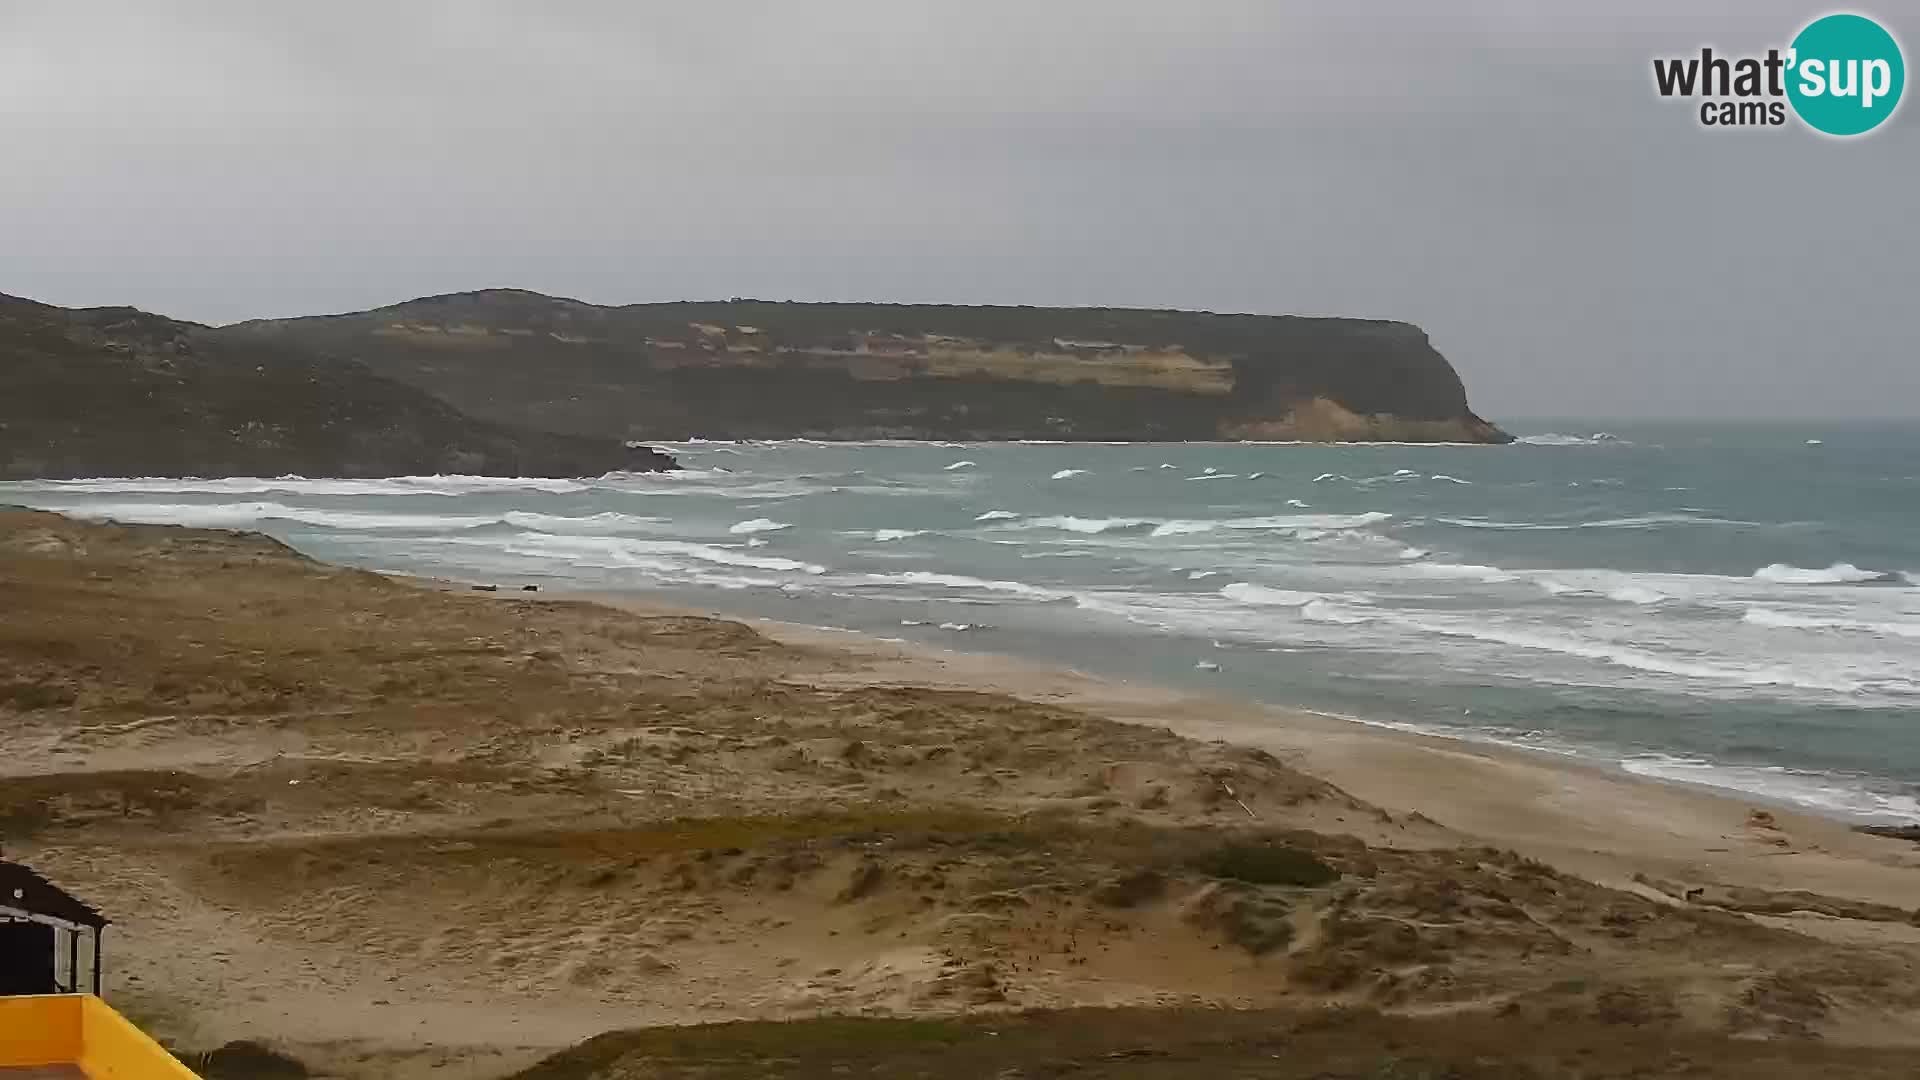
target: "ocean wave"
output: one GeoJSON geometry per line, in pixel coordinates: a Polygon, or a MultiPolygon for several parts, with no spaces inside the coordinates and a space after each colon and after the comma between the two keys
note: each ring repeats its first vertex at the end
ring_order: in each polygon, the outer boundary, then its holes
{"type": "Polygon", "coordinates": [[[1051,474],[1050,479],[1057,480],[1066,479],[1086,474],[1089,471],[1085,469],[1078,469],[1069,468],[1065,469],[1061,469],[1051,474]]]}
{"type": "Polygon", "coordinates": [[[1352,625],[1373,622],[1379,617],[1374,613],[1354,610],[1334,603],[1322,598],[1316,598],[1301,607],[1301,617],[1312,622],[1340,625],[1352,625]]]}
{"type": "Polygon", "coordinates": [[[1043,601],[1058,601],[1071,598],[1073,594],[1014,581],[982,579],[967,576],[925,571],[907,571],[895,574],[868,574],[863,578],[867,583],[886,586],[899,585],[930,585],[955,589],[1003,593],[1043,601]]]}
{"type": "Polygon", "coordinates": [[[238,528],[276,521],[340,530],[402,530],[437,531],[470,529],[503,523],[499,515],[442,515],[319,509],[269,502],[179,504],[132,502],[91,504],[62,508],[63,513],[85,519],[109,519],[121,522],[182,525],[211,528],[238,528]]]}
{"type": "Polygon", "coordinates": [[[925,535],[928,530],[916,530],[883,528],[874,531],[873,538],[876,542],[890,542],[925,535]]]}
{"type": "Polygon", "coordinates": [[[591,564],[614,568],[681,569],[670,561],[677,558],[732,567],[819,575],[827,573],[824,566],[781,557],[749,555],[735,549],[686,541],[583,536],[565,536],[540,533],[523,533],[499,545],[509,553],[553,558],[602,560],[591,564]]]}
{"type": "Polygon", "coordinates": [[[1221,595],[1238,602],[1257,605],[1299,607],[1324,598],[1322,593],[1273,588],[1250,583],[1240,582],[1224,586],[1218,591],[1221,595]]]}
{"type": "Polygon", "coordinates": [[[766,518],[755,518],[741,521],[729,527],[729,533],[743,535],[785,530],[792,526],[788,523],[781,522],[766,518]]]}
{"type": "Polygon", "coordinates": [[[949,464],[943,467],[943,471],[952,471],[976,467],[976,462],[969,460],[961,460],[949,464]]]}
{"type": "Polygon", "coordinates": [[[1010,520],[1020,518],[1020,514],[1011,511],[995,509],[984,512],[976,516],[973,520],[978,521],[1010,520]]]}
{"type": "Polygon", "coordinates": [[[667,523],[666,519],[631,515],[615,512],[605,512],[576,517],[517,511],[509,511],[499,517],[502,523],[520,528],[552,533],[587,533],[620,532],[657,528],[667,523]]]}
{"type": "Polygon", "coordinates": [[[1907,622],[1853,619],[1824,615],[1805,615],[1759,606],[1750,606],[1742,615],[1742,622],[1767,628],[1788,629],[1833,630],[1874,635],[1920,639],[1920,622],[1907,622]]]}
{"type": "Polygon", "coordinates": [[[1125,529],[1151,524],[1151,520],[1136,518],[1083,518],[1071,516],[1052,516],[1032,519],[1023,523],[1020,528],[1055,529],[1085,534],[1097,534],[1116,529],[1125,529]]]}
{"type": "Polygon", "coordinates": [[[1696,758],[1659,754],[1646,754],[1621,760],[1620,767],[1633,775],[1735,791],[1847,816],[1905,823],[1920,818],[1920,800],[1911,794],[1875,791],[1864,778],[1790,769],[1785,767],[1727,764],[1696,758]]]}
{"type": "Polygon", "coordinates": [[[327,496],[435,495],[456,496],[496,491],[527,491],[561,494],[587,490],[587,484],[572,480],[543,478],[479,476],[450,474],[366,479],[311,479],[295,475],[272,478],[242,477],[202,479],[190,478],[95,478],[31,481],[20,486],[28,490],[98,494],[275,494],[327,496]]]}
{"type": "Polygon", "coordinates": [[[1522,522],[1477,518],[1462,518],[1442,517],[1431,519],[1436,523],[1465,528],[1516,531],[1566,531],[1580,529],[1650,529],[1668,525],[1757,527],[1766,523],[1691,513],[1657,513],[1588,521],[1564,522],[1522,522]]]}
{"type": "Polygon", "coordinates": [[[1390,520],[1393,514],[1371,511],[1358,514],[1287,515],[1217,519],[1175,519],[1161,522],[1150,533],[1154,536],[1203,534],[1218,530],[1305,530],[1332,531],[1358,529],[1390,520]]]}
{"type": "Polygon", "coordinates": [[[1849,563],[1836,562],[1823,569],[1813,569],[1777,563],[1760,568],[1753,573],[1753,579],[1778,584],[1803,585],[1864,583],[1869,582],[1898,582],[1902,576],[1894,573],[1864,569],[1849,563]]]}
{"type": "Polygon", "coordinates": [[[1780,665],[1748,666],[1691,660],[1606,641],[1524,629],[1515,629],[1477,620],[1442,620],[1438,618],[1396,615],[1390,619],[1398,625],[1429,633],[1573,657],[1639,671],[1748,687],[1776,686],[1854,695],[1870,688],[1858,680],[1826,677],[1780,665]]]}
{"type": "Polygon", "coordinates": [[[1536,582],[1547,594],[1554,596],[1594,596],[1625,603],[1643,606],[1658,604],[1675,598],[1668,594],[1646,586],[1627,582],[1596,583],[1588,581],[1576,583],[1564,581],[1554,577],[1539,577],[1536,582]]]}
{"type": "Polygon", "coordinates": [[[1404,564],[1410,569],[1424,576],[1447,579],[1469,579],[1491,584],[1505,583],[1517,580],[1518,574],[1493,566],[1478,564],[1464,564],[1423,561],[1411,561],[1404,564]]]}
{"type": "Polygon", "coordinates": [[[1538,446],[1585,446],[1608,445],[1632,445],[1609,433],[1599,432],[1589,436],[1560,433],[1547,433],[1521,436],[1516,439],[1516,444],[1538,446]]]}

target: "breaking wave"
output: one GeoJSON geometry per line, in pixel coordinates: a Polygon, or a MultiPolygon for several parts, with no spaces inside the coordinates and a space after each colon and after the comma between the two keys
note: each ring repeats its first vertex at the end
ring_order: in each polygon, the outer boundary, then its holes
{"type": "Polygon", "coordinates": [[[1831,630],[1916,639],[1920,639],[1920,622],[1910,622],[1856,619],[1819,615],[1804,615],[1758,606],[1746,608],[1741,620],[1749,624],[1768,628],[1789,629],[1831,630]]]}
{"type": "Polygon", "coordinates": [[[1837,562],[1823,569],[1813,569],[1777,563],[1762,567],[1753,573],[1753,579],[1778,584],[1801,585],[1840,584],[1874,582],[1899,582],[1903,577],[1894,573],[1864,569],[1851,564],[1837,562]]]}
{"type": "Polygon", "coordinates": [[[450,474],[367,479],[310,479],[293,475],[271,478],[238,477],[211,479],[179,478],[99,478],[35,481],[21,486],[26,489],[54,493],[119,494],[281,494],[299,496],[339,496],[436,495],[453,497],[495,491],[558,494],[588,490],[585,482],[564,479],[478,476],[450,474]]]}
{"type": "Polygon", "coordinates": [[[728,531],[733,534],[740,535],[745,535],[784,530],[790,528],[790,524],[766,518],[755,518],[741,521],[729,527],[728,531]]]}

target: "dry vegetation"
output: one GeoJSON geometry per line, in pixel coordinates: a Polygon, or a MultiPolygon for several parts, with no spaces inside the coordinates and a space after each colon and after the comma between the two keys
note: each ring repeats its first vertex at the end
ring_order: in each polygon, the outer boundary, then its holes
{"type": "Polygon", "coordinates": [[[109,912],[113,999],[187,1048],[257,1038],[341,1076],[501,1076],[604,1029],[725,1020],[806,1021],[608,1036],[524,1073],[547,1080],[656,1076],[1725,1076],[1901,1076],[1891,1058],[1841,1044],[1915,1040],[1920,984],[1912,951],[1819,942],[1742,916],[1821,899],[1729,893],[1724,904],[1607,889],[1505,851],[1467,846],[1435,824],[1382,812],[1263,753],[993,694],[859,683],[845,655],[781,645],[736,622],[624,613],[587,604],[440,592],[310,562],[259,536],[166,528],[80,525],[48,514],[0,512],[0,704],[6,742],[0,828],[8,846],[109,912]]]}

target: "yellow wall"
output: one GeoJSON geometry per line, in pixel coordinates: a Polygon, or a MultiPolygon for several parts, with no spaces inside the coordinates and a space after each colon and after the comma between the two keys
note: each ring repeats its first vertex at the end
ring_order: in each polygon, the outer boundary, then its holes
{"type": "Polygon", "coordinates": [[[197,1076],[178,1062],[159,1045],[98,998],[91,995],[0,997],[0,1066],[75,1063],[93,1080],[198,1080],[197,1076]]]}
{"type": "Polygon", "coordinates": [[[0,1066],[31,1066],[75,1061],[80,1051],[82,1031],[81,1010],[75,997],[28,996],[24,997],[0,997],[0,1066]]]}
{"type": "Polygon", "coordinates": [[[182,1065],[147,1035],[98,998],[90,995],[81,998],[83,1055],[78,1063],[92,1080],[198,1080],[195,1074],[182,1065]]]}

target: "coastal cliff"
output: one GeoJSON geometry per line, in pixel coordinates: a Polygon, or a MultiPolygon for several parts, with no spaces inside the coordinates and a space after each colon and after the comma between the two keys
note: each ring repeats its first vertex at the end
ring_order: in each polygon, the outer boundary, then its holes
{"type": "Polygon", "coordinates": [[[210,328],[126,308],[65,309],[0,294],[0,478],[56,478],[111,475],[155,476],[300,475],[349,477],[444,473],[571,476],[674,468],[673,459],[656,451],[629,447],[617,439],[516,429],[497,421],[476,419],[419,389],[378,375],[360,364],[322,357],[267,341],[216,335],[210,328]]]}
{"type": "Polygon", "coordinates": [[[477,416],[559,432],[623,439],[722,438],[1402,441],[1498,443],[1510,438],[1471,411],[1459,375],[1418,328],[1400,322],[1154,310],[726,301],[600,306],[518,290],[488,290],[419,299],[367,312],[242,323],[215,332],[221,341],[279,343],[366,365],[376,373],[420,387],[477,416]]]}

